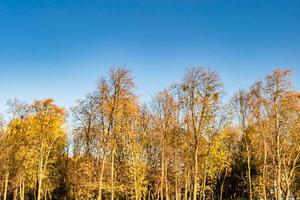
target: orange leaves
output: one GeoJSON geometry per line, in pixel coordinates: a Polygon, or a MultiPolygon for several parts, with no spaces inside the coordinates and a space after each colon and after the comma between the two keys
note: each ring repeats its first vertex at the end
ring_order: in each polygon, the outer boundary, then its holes
{"type": "Polygon", "coordinates": [[[34,101],[32,105],[32,109],[38,114],[51,115],[56,115],[60,117],[64,117],[65,113],[65,112],[64,108],[58,107],[60,106],[55,105],[53,99],[49,98],[49,99],[42,100],[38,100],[34,101]]]}

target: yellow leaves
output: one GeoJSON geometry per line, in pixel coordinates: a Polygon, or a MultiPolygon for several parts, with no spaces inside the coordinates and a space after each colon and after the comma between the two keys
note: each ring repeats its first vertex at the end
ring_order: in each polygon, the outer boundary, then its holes
{"type": "Polygon", "coordinates": [[[286,111],[291,113],[296,112],[300,112],[300,93],[296,92],[287,92],[285,96],[283,98],[281,104],[282,109],[285,109],[286,111]]]}
{"type": "MultiPolygon", "coordinates": [[[[34,102],[26,108],[26,112],[13,108],[12,109],[20,112],[21,114],[17,113],[13,119],[9,122],[6,136],[9,144],[13,145],[13,150],[10,155],[12,160],[14,158],[14,173],[18,175],[18,173],[26,178],[26,183],[28,187],[36,187],[36,177],[37,173],[41,174],[44,181],[47,184],[54,180],[49,180],[50,172],[54,169],[48,169],[48,164],[51,165],[57,162],[67,143],[66,133],[64,129],[64,110],[54,104],[52,99],[46,99],[46,100],[34,102]],[[41,166],[38,169],[37,166],[41,166]]],[[[53,187],[47,185],[48,191],[53,187]]],[[[16,104],[13,106],[17,107],[20,106],[16,104]]],[[[42,187],[45,188],[46,184],[42,187]]]]}
{"type": "Polygon", "coordinates": [[[53,104],[53,101],[50,99],[43,101],[35,101],[32,106],[37,108],[38,107],[42,109],[37,109],[30,113],[26,116],[22,118],[18,118],[10,121],[9,125],[9,129],[17,133],[21,136],[26,137],[30,137],[32,141],[37,140],[38,136],[42,134],[42,139],[46,139],[48,137],[57,137],[54,135],[61,135],[58,137],[64,136],[65,132],[64,127],[63,129],[64,123],[64,109],[61,108],[53,104]],[[48,112],[44,113],[44,107],[47,106],[48,112]]]}
{"type": "MultiPolygon", "coordinates": [[[[36,191],[37,174],[42,174],[42,189],[53,190],[58,188],[59,173],[68,172],[68,187],[76,199],[95,199],[99,189],[103,190],[102,199],[106,198],[115,190],[115,198],[145,198],[148,192],[150,198],[164,198],[155,195],[168,188],[169,198],[182,198],[184,192],[190,197],[193,188],[203,190],[202,185],[206,177],[206,193],[219,192],[217,188],[224,176],[224,185],[233,178],[229,185],[235,184],[235,174],[231,174],[235,169],[242,182],[236,182],[241,185],[247,184],[244,162],[249,158],[258,179],[253,179],[253,184],[261,185],[260,171],[264,165],[270,174],[275,172],[272,168],[277,159],[273,160],[276,150],[274,137],[278,132],[282,160],[281,167],[299,152],[300,124],[300,93],[289,89],[289,70],[276,70],[263,81],[257,82],[247,91],[239,91],[235,96],[232,103],[241,120],[239,126],[227,125],[227,118],[231,117],[228,110],[220,109],[221,83],[217,74],[209,70],[193,68],[187,74],[183,82],[159,93],[154,100],[153,107],[141,109],[134,91],[134,83],[128,71],[123,69],[114,69],[98,83],[98,91],[79,101],[73,111],[75,116],[74,141],[75,156],[65,157],[67,140],[65,126],[65,110],[54,104],[53,99],[35,101],[30,105],[24,104],[13,109],[13,118],[5,129],[1,129],[6,140],[1,139],[1,150],[9,153],[1,157],[0,164],[8,165],[15,170],[17,175],[24,177],[29,191],[36,191]],[[274,127],[276,120],[280,123],[277,131],[274,127]]],[[[271,185],[268,191],[274,191],[271,185]]]]}
{"type": "Polygon", "coordinates": [[[235,146],[238,141],[238,137],[237,132],[238,131],[233,128],[229,127],[220,131],[220,133],[216,136],[215,140],[214,140],[209,153],[211,157],[211,162],[212,162],[220,168],[227,166],[228,166],[231,161],[232,157],[231,152],[232,151],[231,146],[235,146]]]}
{"type": "Polygon", "coordinates": [[[44,115],[50,117],[52,116],[57,117],[64,117],[65,113],[65,110],[62,108],[54,104],[54,103],[53,99],[46,99],[44,100],[37,100],[33,102],[32,107],[34,111],[37,115],[44,115]]]}
{"type": "Polygon", "coordinates": [[[96,182],[96,178],[95,175],[96,173],[94,165],[95,160],[74,156],[76,157],[70,158],[68,158],[69,167],[68,170],[68,174],[70,185],[76,193],[76,196],[80,199],[85,199],[87,198],[92,199],[94,194],[90,191],[96,190],[98,186],[96,182]]]}

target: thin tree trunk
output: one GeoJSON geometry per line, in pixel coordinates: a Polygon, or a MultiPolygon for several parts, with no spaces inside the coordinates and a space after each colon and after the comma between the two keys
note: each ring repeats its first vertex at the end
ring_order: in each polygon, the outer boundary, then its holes
{"type": "Polygon", "coordinates": [[[275,121],[276,140],[276,154],[277,158],[276,175],[276,199],[279,200],[280,200],[281,196],[281,166],[280,149],[280,143],[279,126],[279,121],[277,112],[277,108],[276,110],[275,121]]]}
{"type": "Polygon", "coordinates": [[[185,190],[184,199],[187,200],[188,199],[188,195],[189,189],[188,190],[189,182],[189,171],[187,171],[187,173],[185,183],[185,190]]]}
{"type": "Polygon", "coordinates": [[[206,196],[206,183],[207,169],[207,156],[209,155],[206,155],[205,162],[204,172],[203,185],[202,184],[203,188],[202,196],[203,198],[201,199],[205,200],[206,196]]]}
{"type": "Polygon", "coordinates": [[[197,198],[197,187],[198,177],[197,179],[198,173],[198,143],[196,140],[196,144],[195,155],[193,156],[195,156],[194,160],[195,158],[194,173],[194,181],[193,188],[194,186],[193,191],[193,200],[196,200],[197,198]]]}
{"type": "Polygon", "coordinates": [[[42,182],[42,170],[43,172],[42,167],[43,169],[42,165],[43,165],[42,161],[42,157],[41,156],[39,165],[38,180],[38,185],[37,196],[37,200],[41,200],[41,196],[42,182]]]}
{"type": "Polygon", "coordinates": [[[97,199],[100,200],[102,199],[102,186],[103,178],[105,163],[105,155],[104,155],[101,168],[101,173],[99,182],[98,195],[97,199]]]}
{"type": "Polygon", "coordinates": [[[135,193],[135,199],[138,200],[139,200],[138,188],[137,179],[137,175],[135,162],[135,155],[134,157],[132,152],[132,159],[134,159],[133,161],[134,173],[134,179],[135,193]]]}
{"type": "Polygon", "coordinates": [[[20,180],[19,187],[20,193],[19,191],[20,199],[20,200],[24,200],[24,181],[22,177],[20,180]]]}
{"type": "Polygon", "coordinates": [[[175,181],[175,199],[177,200],[181,199],[180,198],[178,190],[178,177],[176,174],[175,181]]]}
{"type": "Polygon", "coordinates": [[[160,190],[161,196],[160,194],[161,198],[159,199],[163,200],[164,198],[164,180],[165,182],[164,175],[164,169],[165,171],[164,164],[165,164],[164,157],[165,151],[164,140],[163,143],[162,149],[161,162],[161,186],[160,190]]]}
{"type": "Polygon", "coordinates": [[[266,185],[266,169],[267,155],[266,142],[264,138],[264,156],[263,171],[263,192],[264,200],[267,200],[266,185]]]}
{"type": "Polygon", "coordinates": [[[15,188],[13,194],[13,200],[17,200],[17,188],[15,188]]]}
{"type": "MultiPolygon", "coordinates": [[[[252,191],[252,184],[251,169],[251,158],[249,146],[247,141],[246,143],[247,157],[247,168],[248,174],[247,172],[248,177],[249,187],[249,199],[252,200],[253,196],[252,191]]],[[[246,140],[248,139],[247,137],[246,140]]]]}
{"type": "Polygon", "coordinates": [[[177,163],[177,159],[176,152],[174,152],[174,157],[175,171],[176,169],[175,176],[175,199],[178,200],[179,200],[180,196],[179,198],[178,185],[178,174],[177,163]]]}
{"type": "Polygon", "coordinates": [[[277,139],[277,159],[276,174],[276,192],[277,190],[276,194],[277,200],[280,200],[281,194],[281,190],[280,185],[281,187],[281,169],[280,156],[279,143],[279,139],[277,139]]]}
{"type": "Polygon", "coordinates": [[[168,175],[167,164],[165,164],[165,170],[166,171],[165,174],[166,172],[165,177],[166,193],[166,200],[169,200],[169,194],[168,179],[168,175]]]}
{"type": "Polygon", "coordinates": [[[114,147],[112,153],[112,157],[111,172],[111,200],[114,200],[114,169],[115,155],[115,149],[114,147]]]}
{"type": "Polygon", "coordinates": [[[47,190],[45,193],[44,200],[47,200],[47,190]]]}
{"type": "Polygon", "coordinates": [[[286,200],[289,200],[290,192],[290,188],[288,182],[287,184],[287,189],[286,196],[286,200]]]}
{"type": "Polygon", "coordinates": [[[8,185],[9,173],[5,173],[5,178],[4,191],[4,195],[3,200],[6,200],[7,198],[8,185]]]}
{"type": "Polygon", "coordinates": [[[225,168],[225,174],[223,180],[221,184],[220,192],[220,196],[219,200],[222,200],[223,198],[223,191],[224,185],[227,175],[227,168],[225,168]]]}

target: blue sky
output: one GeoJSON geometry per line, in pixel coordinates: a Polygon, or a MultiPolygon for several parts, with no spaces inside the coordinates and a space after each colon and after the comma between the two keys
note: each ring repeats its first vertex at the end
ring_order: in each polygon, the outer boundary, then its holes
{"type": "Polygon", "coordinates": [[[300,1],[286,0],[279,1],[273,0],[183,0],[179,1],[173,0],[102,0],[0,0],[0,112],[4,111],[7,100],[15,97],[30,102],[35,99],[51,97],[61,106],[69,107],[86,93],[95,89],[97,79],[106,73],[111,66],[125,66],[132,70],[138,87],[137,93],[141,96],[141,101],[146,101],[153,95],[173,82],[181,80],[186,67],[195,66],[202,66],[210,68],[219,72],[224,83],[226,94],[230,95],[239,88],[245,88],[252,84],[254,80],[262,78],[269,72],[276,68],[294,68],[294,77],[296,89],[300,89],[300,1]]]}

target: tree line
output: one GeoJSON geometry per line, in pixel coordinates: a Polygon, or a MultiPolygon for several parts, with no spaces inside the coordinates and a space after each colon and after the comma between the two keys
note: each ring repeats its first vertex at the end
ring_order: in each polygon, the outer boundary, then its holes
{"type": "Polygon", "coordinates": [[[131,72],[125,68],[113,68],[103,77],[98,80],[96,89],[77,102],[68,112],[63,108],[56,105],[52,99],[38,100],[30,104],[16,100],[8,101],[8,114],[0,122],[0,199],[28,200],[67,199],[77,200],[84,199],[126,199],[163,200],[248,199],[252,200],[257,199],[300,199],[300,93],[293,88],[290,70],[274,70],[263,79],[255,82],[250,88],[237,91],[230,99],[225,101],[223,86],[218,73],[207,68],[188,68],[182,81],[173,84],[153,97],[147,104],[141,104],[138,100],[135,84],[131,72]],[[72,123],[67,123],[67,119],[72,119],[72,123]]]}

